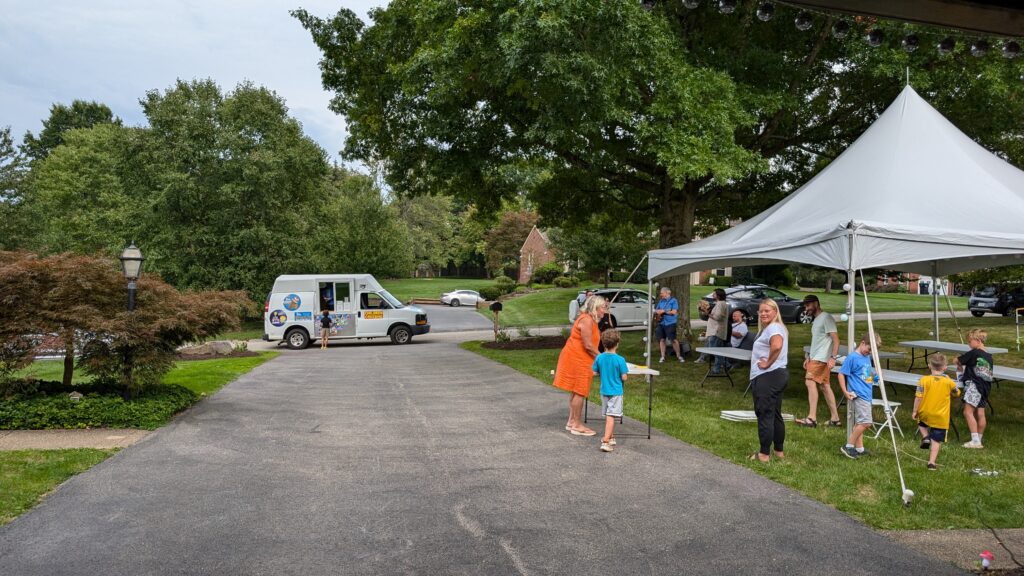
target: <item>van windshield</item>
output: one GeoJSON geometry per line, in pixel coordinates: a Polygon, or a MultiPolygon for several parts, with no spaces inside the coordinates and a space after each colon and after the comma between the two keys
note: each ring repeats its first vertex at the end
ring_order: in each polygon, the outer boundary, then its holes
{"type": "Polygon", "coordinates": [[[382,289],[378,293],[381,297],[387,301],[393,308],[398,309],[405,307],[401,302],[387,291],[382,289]]]}

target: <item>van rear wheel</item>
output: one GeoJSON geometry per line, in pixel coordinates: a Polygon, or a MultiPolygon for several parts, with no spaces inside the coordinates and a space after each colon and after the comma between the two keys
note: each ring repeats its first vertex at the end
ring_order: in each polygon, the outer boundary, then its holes
{"type": "Polygon", "coordinates": [[[289,349],[298,350],[304,349],[309,345],[310,339],[308,333],[303,329],[297,328],[291,330],[286,334],[285,339],[287,345],[289,349]]]}
{"type": "Polygon", "coordinates": [[[412,332],[408,326],[400,325],[392,328],[390,335],[391,341],[395,344],[405,344],[410,342],[412,338],[412,332]]]}

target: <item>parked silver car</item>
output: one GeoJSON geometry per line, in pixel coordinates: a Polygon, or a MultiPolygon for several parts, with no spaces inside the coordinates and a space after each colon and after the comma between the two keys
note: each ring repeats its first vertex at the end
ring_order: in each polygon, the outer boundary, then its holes
{"type": "MultiPolygon", "coordinates": [[[[648,320],[649,308],[649,295],[641,290],[607,288],[594,290],[595,295],[600,295],[610,301],[610,312],[614,326],[634,326],[641,325],[648,320]]],[[[579,296],[569,303],[569,315],[570,321],[574,321],[578,311],[581,299],[585,291],[581,291],[579,296]]]]}
{"type": "Polygon", "coordinates": [[[440,299],[442,304],[457,307],[463,305],[474,305],[483,300],[478,292],[471,290],[456,290],[442,294],[440,299]]]}

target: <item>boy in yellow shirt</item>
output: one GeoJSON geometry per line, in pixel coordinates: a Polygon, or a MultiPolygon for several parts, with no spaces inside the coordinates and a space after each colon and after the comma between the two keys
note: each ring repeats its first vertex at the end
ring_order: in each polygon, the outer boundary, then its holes
{"type": "Polygon", "coordinates": [[[955,382],[945,375],[947,360],[943,354],[932,354],[927,361],[932,375],[924,376],[918,382],[913,409],[912,419],[918,420],[919,429],[923,440],[920,447],[924,449],[930,449],[929,459],[927,465],[928,470],[937,470],[936,459],[949,427],[951,395],[960,395],[960,391],[955,382]]]}

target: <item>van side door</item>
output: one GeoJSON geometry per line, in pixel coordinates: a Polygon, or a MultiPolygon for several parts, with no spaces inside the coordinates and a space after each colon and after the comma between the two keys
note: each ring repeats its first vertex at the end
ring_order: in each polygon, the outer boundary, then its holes
{"type": "Polygon", "coordinates": [[[386,336],[388,327],[390,324],[389,311],[391,307],[387,300],[375,292],[366,291],[359,293],[359,308],[356,313],[356,336],[361,337],[371,337],[386,336]]]}

